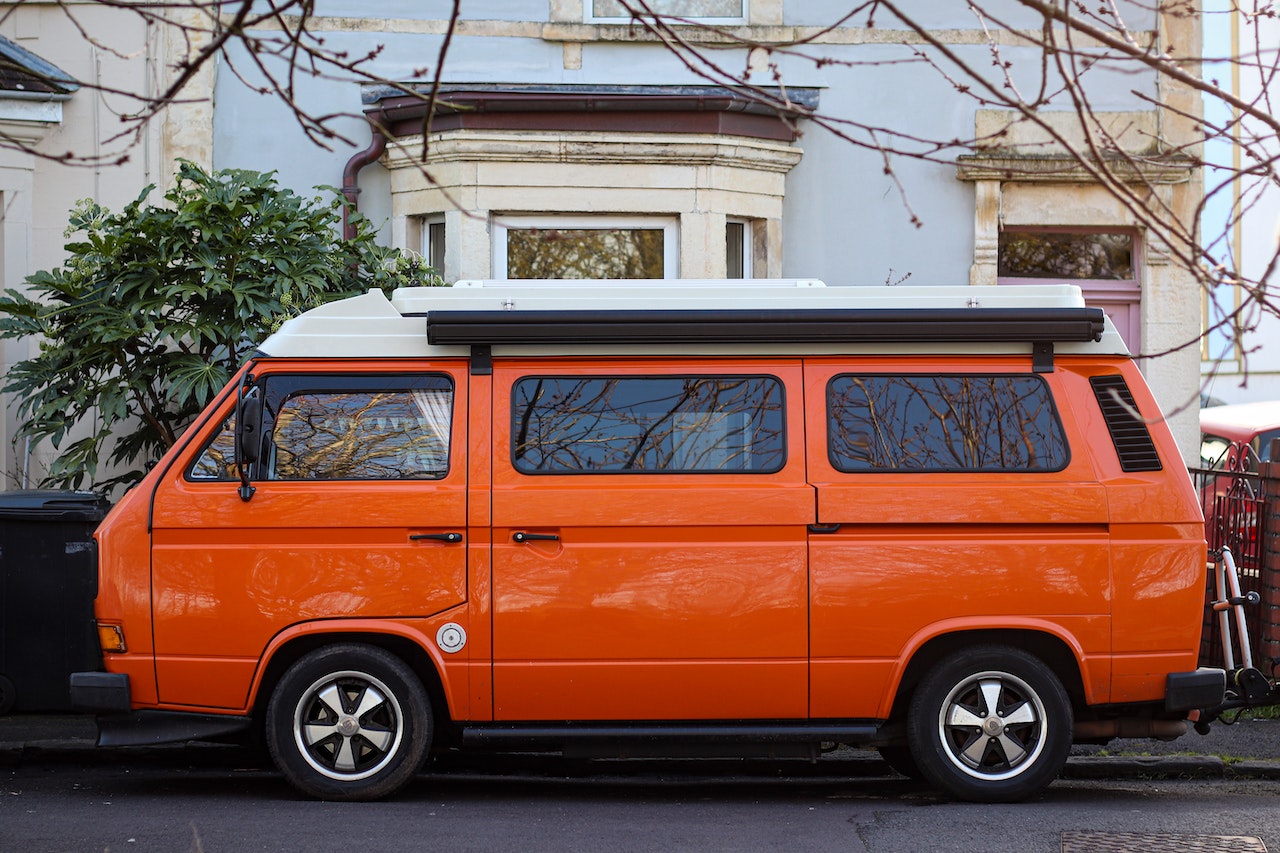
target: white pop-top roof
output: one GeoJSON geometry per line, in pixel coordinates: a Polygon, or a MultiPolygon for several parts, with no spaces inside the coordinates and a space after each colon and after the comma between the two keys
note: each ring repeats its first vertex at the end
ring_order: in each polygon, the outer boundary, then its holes
{"type": "MultiPolygon", "coordinates": [[[[466,356],[468,346],[434,346],[428,343],[425,316],[434,311],[560,311],[613,310],[722,311],[728,309],[796,310],[803,309],[1074,308],[1085,306],[1080,289],[1074,285],[970,286],[825,286],[820,280],[784,280],[506,281],[461,281],[450,287],[412,287],[395,290],[389,301],[380,290],[326,304],[287,321],[259,347],[263,354],[280,357],[392,357],[466,356]]],[[[1011,343],[867,344],[767,344],[769,352],[814,353],[888,353],[892,352],[987,353],[1030,353],[1030,343],[1011,343]]],[[[494,354],[625,352],[715,354],[763,351],[766,347],[724,344],[646,345],[642,347],[577,346],[562,341],[549,350],[550,344],[495,347],[494,354]]],[[[1108,318],[1100,341],[1055,344],[1057,353],[1128,354],[1125,345],[1108,318]]]]}

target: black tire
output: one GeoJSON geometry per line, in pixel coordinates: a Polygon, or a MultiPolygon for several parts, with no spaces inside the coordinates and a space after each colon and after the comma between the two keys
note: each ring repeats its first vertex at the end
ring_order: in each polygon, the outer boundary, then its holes
{"type": "Polygon", "coordinates": [[[0,675],[0,715],[7,715],[14,707],[16,703],[16,689],[12,681],[6,676],[0,675]]]}
{"type": "Polygon", "coordinates": [[[386,797],[405,786],[422,765],[432,740],[433,724],[429,701],[420,680],[402,660],[380,648],[354,644],[328,646],[307,654],[290,667],[276,687],[267,708],[266,739],[275,764],[292,785],[308,795],[324,800],[365,801],[386,797]]]}
{"type": "Polygon", "coordinates": [[[1019,649],[1005,646],[978,646],[958,652],[938,663],[923,679],[913,695],[908,714],[908,739],[912,754],[926,780],[956,798],[979,802],[1009,802],[1023,799],[1043,789],[1060,774],[1070,749],[1073,725],[1071,705],[1059,678],[1041,660],[1019,649]]]}

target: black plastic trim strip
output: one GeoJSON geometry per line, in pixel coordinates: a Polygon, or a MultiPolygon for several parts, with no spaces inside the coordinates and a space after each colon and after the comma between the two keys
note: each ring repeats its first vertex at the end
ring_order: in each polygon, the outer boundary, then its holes
{"type": "Polygon", "coordinates": [[[874,740],[881,731],[878,723],[815,722],[811,723],[760,722],[751,724],[697,723],[657,724],[641,723],[547,725],[543,724],[478,724],[466,726],[461,733],[464,745],[503,746],[578,743],[598,741],[619,742],[638,742],[797,743],[820,742],[862,743],[874,740]]]}
{"type": "Polygon", "coordinates": [[[99,733],[97,743],[99,747],[140,746],[222,737],[248,731],[253,721],[247,716],[151,710],[139,710],[131,713],[101,715],[96,718],[99,733]]]}
{"type": "Polygon", "coordinates": [[[481,345],[563,343],[596,344],[761,342],[766,343],[940,342],[1081,342],[1101,340],[1105,316],[1100,308],[1072,307],[1066,308],[816,309],[633,310],[629,309],[494,311],[450,310],[430,311],[427,315],[428,342],[433,345],[481,345]]]}

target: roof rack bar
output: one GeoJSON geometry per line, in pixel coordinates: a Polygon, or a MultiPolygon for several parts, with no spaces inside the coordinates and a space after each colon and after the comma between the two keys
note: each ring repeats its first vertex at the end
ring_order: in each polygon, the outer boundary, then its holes
{"type": "Polygon", "coordinates": [[[1027,343],[1100,341],[1104,329],[1104,312],[1096,307],[1040,307],[1036,308],[837,309],[611,310],[528,310],[506,311],[440,310],[427,312],[427,339],[432,345],[627,344],[713,343],[1023,342],[1027,343]]]}

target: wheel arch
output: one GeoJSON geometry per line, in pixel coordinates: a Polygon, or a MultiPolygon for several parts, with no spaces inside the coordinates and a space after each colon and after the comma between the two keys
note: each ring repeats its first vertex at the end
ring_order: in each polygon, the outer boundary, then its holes
{"type": "Polygon", "coordinates": [[[1075,709],[1080,709],[1087,705],[1087,696],[1084,685],[1079,654],[1063,638],[1045,630],[1032,628],[1008,628],[1004,629],[974,629],[951,631],[933,636],[921,644],[910,657],[897,684],[889,716],[891,722],[903,722],[915,689],[928,672],[942,659],[966,648],[982,645],[1006,645],[1022,649],[1043,661],[1057,676],[1075,709]]]}
{"type": "Polygon", "coordinates": [[[349,643],[368,645],[382,649],[403,661],[419,679],[427,693],[435,720],[437,735],[447,734],[451,718],[445,691],[436,663],[428,651],[415,640],[401,634],[354,629],[327,631],[310,631],[289,637],[269,650],[269,655],[257,681],[251,710],[255,727],[261,727],[265,719],[267,706],[278,683],[288,669],[306,654],[327,646],[349,643]]]}

